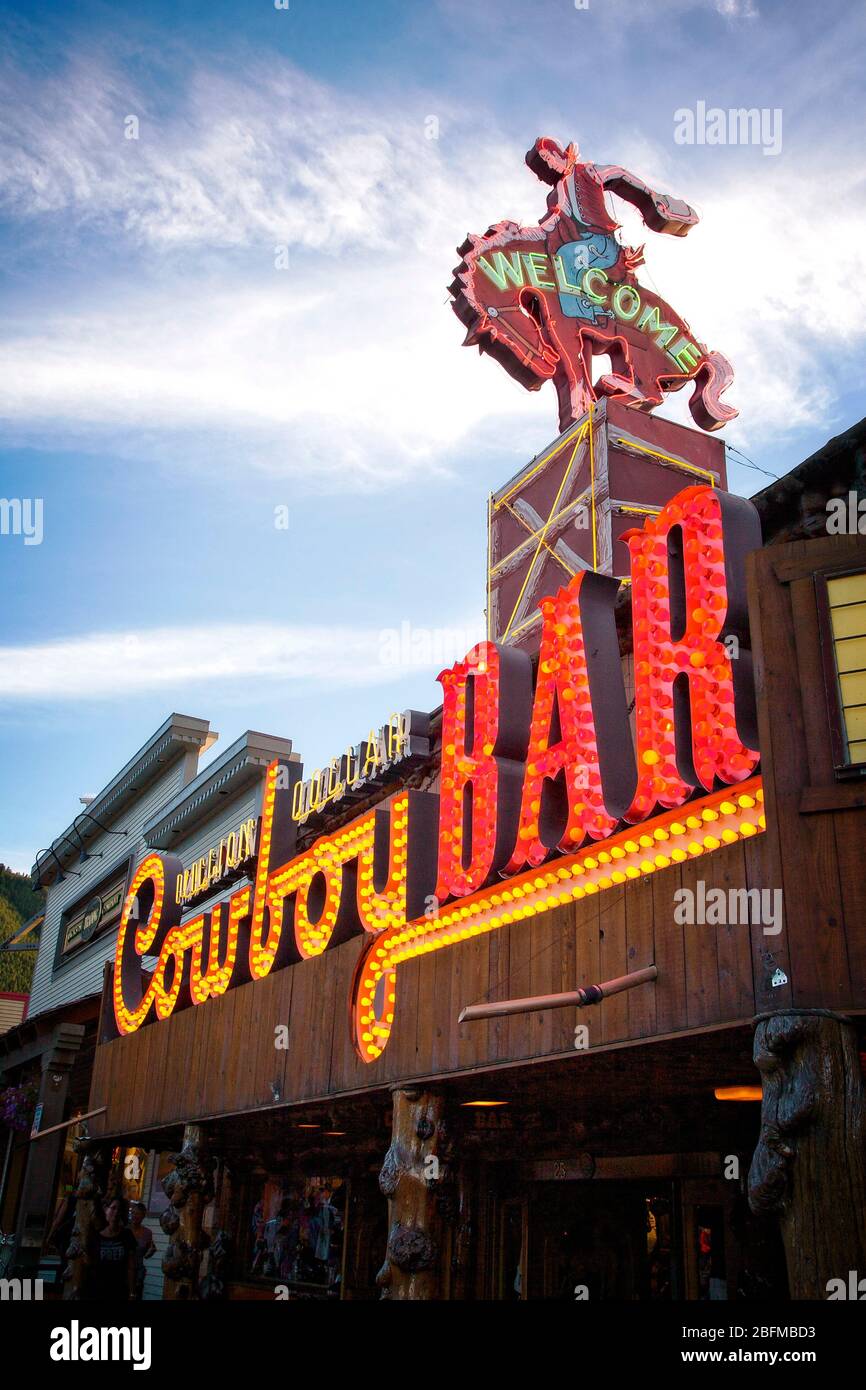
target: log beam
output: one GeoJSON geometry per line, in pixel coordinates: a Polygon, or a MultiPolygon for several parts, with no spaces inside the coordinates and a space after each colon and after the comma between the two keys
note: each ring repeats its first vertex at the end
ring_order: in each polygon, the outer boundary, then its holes
{"type": "Polygon", "coordinates": [[[587,1007],[598,1003],[610,996],[656,980],[658,976],[657,967],[653,964],[623,976],[576,990],[551,995],[520,998],[489,1003],[465,1006],[461,1011],[458,1018],[459,1023],[565,1007],[587,1007]]]}

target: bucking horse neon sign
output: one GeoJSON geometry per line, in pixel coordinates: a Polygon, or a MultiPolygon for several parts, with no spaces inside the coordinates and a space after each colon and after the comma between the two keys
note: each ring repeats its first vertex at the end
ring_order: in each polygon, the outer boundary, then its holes
{"type": "Polygon", "coordinates": [[[643,248],[626,248],[615,238],[618,225],[609,214],[603,197],[607,189],[633,204],[650,230],[683,237],[699,220],[689,204],[653,190],[626,169],[583,162],[574,143],[564,150],[553,139],[539,138],[525,157],[529,168],[549,186],[548,211],[537,227],[524,227],[506,220],[491,227],[484,236],[470,235],[459,249],[462,259],[450,288],[455,312],[469,330],[464,342],[492,355],[524,386],[533,391],[552,379],[558,393],[560,430],[582,417],[602,394],[621,399],[633,408],[650,411],[661,403],[665,394],[693,382],[690,410],[697,424],[708,431],[718,429],[739,413],[720,398],[733,379],[733,369],[722,353],[709,351],[693,335],[686,321],[655,293],[638,283],[634,272],[643,262],[643,248]],[[593,381],[592,358],[604,354],[612,369],[593,381]]]}

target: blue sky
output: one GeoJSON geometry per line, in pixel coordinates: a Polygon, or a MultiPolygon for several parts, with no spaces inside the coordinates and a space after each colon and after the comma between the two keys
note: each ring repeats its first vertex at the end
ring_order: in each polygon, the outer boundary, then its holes
{"type": "MultiPolygon", "coordinates": [[[[0,860],[22,869],[77,811],[79,795],[102,787],[172,709],[209,718],[224,745],[248,727],[289,737],[312,768],[400,708],[438,704],[437,657],[478,636],[484,601],[485,496],[556,435],[553,389],[529,396],[491,360],[461,350],[462,329],[445,300],[458,242],[504,217],[537,222],[546,193],[522,162],[536,135],[578,141],[586,158],[622,164],[695,206],[703,219],[686,240],[653,236],[619,205],[625,241],[648,244],[646,274],[708,344],[730,357],[738,375],[728,397],[742,412],[724,436],[764,469],[781,474],[864,413],[862,368],[866,298],[859,254],[866,189],[862,108],[865,11],[837,0],[817,6],[749,0],[521,0],[500,3],[291,0],[287,11],[263,0],[77,5],[0,6],[4,26],[0,151],[0,496],[43,499],[43,543],[0,536],[3,626],[0,636],[0,860]],[[697,104],[782,111],[782,149],[676,144],[674,112],[697,104]],[[393,628],[416,636],[397,664],[383,658],[393,628]]],[[[733,465],[731,487],[749,495],[764,477],[733,465]]],[[[664,410],[684,419],[682,400],[664,410]]]]}

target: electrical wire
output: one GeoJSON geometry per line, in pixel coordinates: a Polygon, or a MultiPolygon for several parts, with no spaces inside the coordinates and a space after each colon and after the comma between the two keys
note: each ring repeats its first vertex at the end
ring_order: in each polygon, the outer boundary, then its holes
{"type": "Polygon", "coordinates": [[[741,451],[726,441],[723,441],[727,450],[739,457],[733,461],[741,467],[749,467],[760,473],[761,473],[777,482],[781,475],[776,474],[759,466],[741,451]]]}

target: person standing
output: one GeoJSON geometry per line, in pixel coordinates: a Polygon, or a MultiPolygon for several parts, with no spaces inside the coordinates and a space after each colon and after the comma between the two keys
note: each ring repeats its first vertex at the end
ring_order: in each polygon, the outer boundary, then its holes
{"type": "Polygon", "coordinates": [[[74,1188],[70,1187],[63,1196],[55,1214],[52,1224],[46,1239],[46,1245],[49,1249],[53,1247],[61,1257],[65,1257],[69,1246],[74,1228],[77,1197],[74,1188]]]}
{"type": "Polygon", "coordinates": [[[130,1301],[136,1295],[136,1258],[137,1242],[126,1222],[126,1203],[115,1197],[105,1206],[105,1224],[94,1236],[89,1254],[86,1298],[104,1302],[130,1301]]]}
{"type": "Polygon", "coordinates": [[[135,1258],[136,1262],[136,1298],[140,1301],[143,1296],[143,1289],[146,1275],[145,1260],[153,1256],[156,1252],[151,1230],[142,1223],[146,1212],[146,1205],[140,1201],[135,1201],[130,1208],[130,1230],[136,1242],[135,1258]]]}

